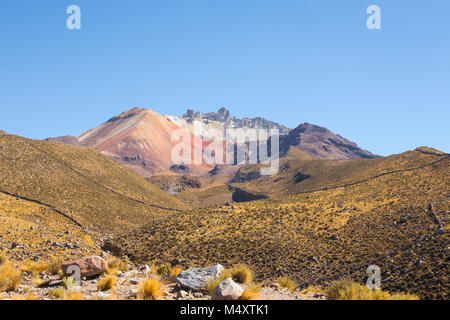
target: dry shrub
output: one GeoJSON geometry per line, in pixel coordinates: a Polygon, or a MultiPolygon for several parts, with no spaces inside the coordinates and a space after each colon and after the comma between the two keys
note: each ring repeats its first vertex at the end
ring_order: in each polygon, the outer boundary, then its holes
{"type": "Polygon", "coordinates": [[[237,282],[243,284],[248,284],[252,282],[253,278],[253,273],[250,269],[250,268],[243,264],[239,264],[231,269],[232,279],[237,282]]]}
{"type": "Polygon", "coordinates": [[[84,296],[79,292],[77,291],[67,290],[64,292],[63,299],[66,300],[85,300],[84,296]]]}
{"type": "Polygon", "coordinates": [[[280,277],[278,280],[278,284],[282,287],[280,288],[285,288],[291,291],[292,293],[297,288],[297,284],[291,279],[288,277],[280,277]]]}
{"type": "Polygon", "coordinates": [[[63,259],[61,258],[51,258],[48,264],[47,265],[47,272],[53,275],[57,275],[57,274],[61,273],[61,267],[63,263],[63,259]]]}
{"type": "Polygon", "coordinates": [[[364,285],[346,280],[342,281],[336,281],[330,284],[330,285],[325,291],[325,295],[327,300],[419,300],[419,297],[415,295],[402,293],[391,294],[388,292],[378,289],[373,290],[364,285]]]}
{"type": "Polygon", "coordinates": [[[15,267],[11,262],[4,262],[4,263],[0,265],[0,291],[16,291],[19,286],[21,282],[22,278],[22,273],[18,270],[15,267]]]}
{"type": "Polygon", "coordinates": [[[46,287],[51,283],[51,279],[45,280],[39,277],[36,277],[32,279],[32,283],[35,287],[42,288],[46,287]]]}
{"type": "Polygon", "coordinates": [[[7,262],[8,260],[7,256],[2,252],[0,254],[0,265],[2,265],[2,264],[7,262]]]}
{"type": "Polygon", "coordinates": [[[163,275],[168,275],[172,274],[173,270],[169,262],[158,267],[156,271],[158,275],[165,276],[163,275]]]}
{"type": "Polygon", "coordinates": [[[156,278],[150,279],[151,278],[147,278],[141,282],[138,286],[138,299],[143,300],[158,300],[162,295],[162,286],[163,284],[160,279],[156,278]]]}
{"type": "Polygon", "coordinates": [[[241,297],[240,296],[240,300],[259,300],[261,299],[260,295],[261,287],[259,286],[251,286],[244,290],[244,291],[241,297]]]}
{"type": "Polygon", "coordinates": [[[129,269],[130,259],[126,256],[122,259],[115,257],[112,258],[107,261],[108,268],[110,269],[114,269],[122,271],[128,271],[129,269]]]}
{"type": "Polygon", "coordinates": [[[182,271],[184,270],[180,267],[176,267],[172,269],[171,276],[175,279],[181,271],[182,271]]]}
{"type": "Polygon", "coordinates": [[[53,290],[50,294],[53,298],[58,299],[60,299],[64,297],[65,292],[63,288],[57,288],[53,290]]]}
{"type": "Polygon", "coordinates": [[[97,289],[100,291],[106,291],[114,287],[115,285],[115,277],[111,275],[107,275],[100,277],[97,283],[97,289]]]}
{"type": "Polygon", "coordinates": [[[309,286],[301,291],[302,294],[323,294],[324,292],[322,287],[314,285],[310,286],[309,286]]]}
{"type": "Polygon", "coordinates": [[[31,259],[26,259],[28,260],[23,261],[20,266],[21,271],[32,275],[37,275],[44,272],[48,269],[48,264],[43,262],[30,260],[31,259]]]}

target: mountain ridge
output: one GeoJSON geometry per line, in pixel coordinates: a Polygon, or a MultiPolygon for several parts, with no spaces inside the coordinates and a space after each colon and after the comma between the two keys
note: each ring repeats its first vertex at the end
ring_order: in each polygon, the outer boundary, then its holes
{"type": "Polygon", "coordinates": [[[202,153],[204,149],[212,140],[211,130],[223,132],[229,129],[278,129],[280,133],[280,155],[285,156],[292,147],[296,148],[317,159],[339,159],[374,158],[378,156],[360,148],[357,144],[331,132],[326,128],[306,123],[300,125],[294,129],[290,129],[282,125],[260,117],[239,119],[231,116],[229,110],[223,107],[216,112],[202,113],[190,109],[182,116],[161,115],[151,109],[139,108],[133,108],[109,119],[102,124],[75,137],[67,136],[52,138],[46,140],[93,148],[130,168],[143,177],[147,177],[157,174],[187,174],[202,175],[214,168],[203,163],[178,166],[172,163],[172,150],[176,144],[172,139],[172,133],[176,130],[180,130],[191,138],[191,144],[182,143],[187,148],[202,153]],[[199,143],[194,143],[198,139],[203,140],[199,143]]]}

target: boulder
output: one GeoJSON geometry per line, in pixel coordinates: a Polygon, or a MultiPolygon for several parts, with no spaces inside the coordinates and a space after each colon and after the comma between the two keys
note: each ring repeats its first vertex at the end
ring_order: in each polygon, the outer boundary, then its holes
{"type": "Polygon", "coordinates": [[[65,276],[69,276],[73,275],[67,272],[69,267],[75,265],[80,268],[80,277],[90,277],[100,275],[106,272],[108,268],[106,261],[102,258],[98,256],[87,256],[89,257],[84,257],[62,265],[62,271],[65,276]]]}
{"type": "Polygon", "coordinates": [[[212,296],[212,300],[238,300],[242,295],[244,291],[244,289],[230,278],[227,278],[219,284],[217,286],[214,290],[212,296]]]}
{"type": "Polygon", "coordinates": [[[179,285],[190,290],[195,291],[200,291],[205,289],[207,282],[213,279],[217,278],[224,269],[222,265],[218,264],[208,268],[199,269],[201,268],[195,268],[190,270],[182,271],[177,275],[176,281],[179,285]]]}

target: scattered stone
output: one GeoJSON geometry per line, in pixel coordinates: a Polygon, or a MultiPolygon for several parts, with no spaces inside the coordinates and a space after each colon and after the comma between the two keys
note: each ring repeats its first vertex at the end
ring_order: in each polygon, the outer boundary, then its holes
{"type": "Polygon", "coordinates": [[[146,276],[151,273],[151,267],[150,269],[149,265],[146,264],[144,267],[145,267],[145,274],[146,276]]]}
{"type": "Polygon", "coordinates": [[[188,295],[188,293],[186,291],[182,290],[181,290],[177,292],[177,297],[178,299],[182,298],[186,298],[188,295]]]}
{"type": "Polygon", "coordinates": [[[206,285],[209,280],[214,279],[219,276],[224,269],[222,265],[218,264],[208,268],[202,268],[204,269],[196,268],[180,272],[176,278],[176,282],[181,286],[185,288],[189,289],[193,291],[200,291],[205,289],[206,285]]]}
{"type": "Polygon", "coordinates": [[[270,285],[269,283],[269,288],[271,288],[275,290],[279,290],[280,286],[278,283],[271,283],[270,285]]]}
{"type": "Polygon", "coordinates": [[[214,291],[212,296],[212,300],[238,300],[242,295],[244,291],[244,290],[241,286],[234,282],[231,278],[227,278],[219,284],[217,286],[214,291]]]}

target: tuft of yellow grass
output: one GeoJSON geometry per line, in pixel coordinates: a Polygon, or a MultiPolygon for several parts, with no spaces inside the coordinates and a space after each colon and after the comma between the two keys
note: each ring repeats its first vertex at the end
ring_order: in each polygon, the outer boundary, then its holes
{"type": "Polygon", "coordinates": [[[37,275],[44,272],[48,269],[48,264],[44,262],[36,261],[30,260],[32,259],[27,259],[20,264],[20,267],[21,271],[32,275],[37,275]]]}
{"type": "Polygon", "coordinates": [[[30,293],[32,294],[29,294],[25,296],[12,296],[11,299],[15,301],[21,301],[26,300],[30,301],[37,300],[37,298],[34,294],[30,293]]]}
{"type": "Polygon", "coordinates": [[[320,286],[315,285],[311,285],[301,291],[302,294],[323,294],[324,292],[322,287],[320,286]]]}
{"type": "Polygon", "coordinates": [[[325,291],[325,295],[327,300],[419,300],[419,296],[407,293],[400,293],[390,294],[389,292],[377,289],[372,290],[366,286],[353,282],[346,280],[341,281],[336,281],[330,284],[330,285],[325,291]]]}
{"type": "Polygon", "coordinates": [[[171,276],[175,279],[178,275],[183,269],[180,267],[175,267],[173,268],[172,269],[171,276]]]}
{"type": "Polygon", "coordinates": [[[280,277],[278,280],[278,284],[282,287],[280,288],[285,288],[291,291],[292,293],[297,288],[297,284],[291,279],[288,277],[280,277]]]}
{"type": "Polygon", "coordinates": [[[106,291],[114,287],[115,285],[115,277],[112,275],[108,275],[100,277],[97,283],[97,289],[100,291],[106,291]]]}
{"type": "Polygon", "coordinates": [[[50,294],[53,298],[58,299],[60,299],[64,297],[65,291],[63,288],[57,288],[53,290],[50,294]]]}
{"type": "Polygon", "coordinates": [[[63,263],[63,259],[61,258],[51,258],[47,265],[46,271],[51,274],[54,275],[56,275],[60,273],[61,271],[61,267],[63,263]]]}
{"type": "Polygon", "coordinates": [[[6,255],[2,252],[0,252],[0,265],[2,265],[4,263],[8,261],[8,259],[6,255]]]}
{"type": "Polygon", "coordinates": [[[113,268],[112,269],[110,268],[109,267],[106,273],[109,275],[115,276],[118,275],[118,271],[120,270],[113,268]]]}
{"type": "Polygon", "coordinates": [[[240,300],[259,300],[261,299],[260,295],[261,287],[259,286],[251,286],[244,290],[243,294],[241,295],[240,300]]]}
{"type": "Polygon", "coordinates": [[[36,277],[32,279],[32,283],[35,287],[42,288],[48,286],[51,282],[51,280],[45,280],[39,277],[36,277]]]}
{"type": "Polygon", "coordinates": [[[253,278],[253,273],[249,267],[243,264],[239,264],[231,269],[232,278],[233,280],[242,284],[248,284],[252,282],[253,278]]]}
{"type": "Polygon", "coordinates": [[[84,296],[79,292],[77,291],[67,290],[64,292],[63,299],[64,300],[85,300],[84,296]]]}
{"type": "Polygon", "coordinates": [[[162,285],[163,285],[160,279],[156,278],[150,279],[151,278],[147,278],[141,282],[138,286],[138,299],[143,300],[158,300],[162,295],[162,285]]]}
{"type": "Polygon", "coordinates": [[[130,259],[126,256],[121,259],[117,257],[110,258],[107,262],[108,268],[110,269],[124,271],[128,271],[129,269],[130,259]]]}
{"type": "Polygon", "coordinates": [[[161,276],[165,275],[169,275],[172,274],[173,269],[169,263],[167,263],[160,266],[156,269],[157,274],[161,276]]]}
{"type": "Polygon", "coordinates": [[[0,265],[0,291],[16,291],[19,286],[22,280],[22,273],[17,269],[15,267],[11,262],[7,261],[0,265]]]}

